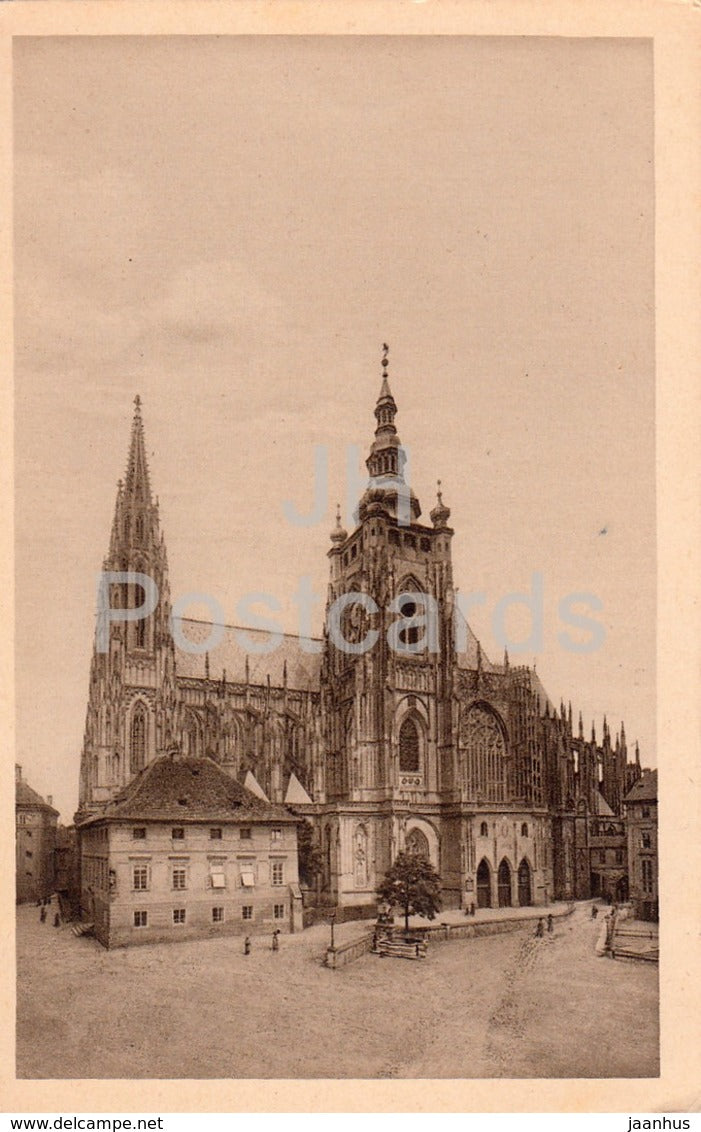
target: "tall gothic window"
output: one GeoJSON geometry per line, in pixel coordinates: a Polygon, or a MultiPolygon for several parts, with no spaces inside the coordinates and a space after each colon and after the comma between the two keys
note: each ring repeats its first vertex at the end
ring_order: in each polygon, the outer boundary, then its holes
{"type": "Polygon", "coordinates": [[[476,794],[489,801],[507,801],[506,764],[506,747],[502,728],[495,714],[483,706],[474,705],[462,717],[460,731],[460,746],[465,750],[466,756],[467,788],[470,792],[476,794]]]}
{"type": "Polygon", "coordinates": [[[146,712],[142,705],[137,705],[132,717],[130,736],[130,771],[132,775],[137,773],[145,766],[146,746],[146,729],[147,725],[146,712]]]}
{"type": "Polygon", "coordinates": [[[411,772],[418,772],[420,768],[420,739],[417,725],[414,719],[408,717],[402,723],[399,734],[399,763],[400,771],[411,772]]]}

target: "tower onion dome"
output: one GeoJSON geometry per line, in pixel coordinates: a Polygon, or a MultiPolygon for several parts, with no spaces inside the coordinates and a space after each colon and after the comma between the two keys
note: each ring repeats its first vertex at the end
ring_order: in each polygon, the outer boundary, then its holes
{"type": "Polygon", "coordinates": [[[331,541],[337,546],[342,544],[347,539],[348,535],[347,531],[342,527],[341,520],[341,515],[340,504],[337,504],[336,515],[336,524],[330,535],[331,541]]]}
{"type": "Polygon", "coordinates": [[[442,528],[446,526],[451,513],[450,509],[443,503],[441,485],[441,480],[437,480],[437,505],[431,510],[430,515],[433,524],[435,528],[442,528]]]}
{"type": "Polygon", "coordinates": [[[408,521],[415,521],[421,514],[420,503],[406,482],[403,474],[406,458],[394,421],[397,411],[397,407],[390,388],[387,371],[389,347],[385,343],[383,347],[382,368],[382,384],[374,412],[377,423],[375,435],[366,464],[371,480],[358,506],[357,518],[361,520],[373,514],[383,513],[392,518],[404,518],[408,521]],[[405,499],[408,503],[408,514],[404,515],[407,505],[405,499]]]}

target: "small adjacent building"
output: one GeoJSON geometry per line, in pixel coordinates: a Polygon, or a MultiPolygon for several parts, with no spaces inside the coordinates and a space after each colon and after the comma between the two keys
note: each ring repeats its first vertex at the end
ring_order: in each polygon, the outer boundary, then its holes
{"type": "Polygon", "coordinates": [[[625,821],[615,815],[601,794],[597,799],[597,815],[589,818],[590,886],[591,896],[610,898],[618,902],[626,901],[628,897],[628,872],[627,849],[625,821]]]}
{"type": "Polygon", "coordinates": [[[297,818],[284,806],[272,804],[233,779],[208,758],[190,759],[163,757],[147,765],[103,811],[78,823],[81,869],[81,906],[83,918],[93,923],[96,937],[107,947],[167,940],[294,931],[302,929],[302,902],[298,879],[297,818]]]}
{"type": "Polygon", "coordinates": [[[657,921],[659,916],[658,897],[658,833],[657,770],[646,770],[625,796],[624,800],[627,818],[628,858],[630,897],[638,919],[657,921]]]}
{"type": "Polygon", "coordinates": [[[58,812],[53,808],[51,795],[45,800],[22,778],[22,767],[15,764],[16,821],[16,903],[35,902],[53,893],[55,885],[55,873],[54,858],[58,812]]]}

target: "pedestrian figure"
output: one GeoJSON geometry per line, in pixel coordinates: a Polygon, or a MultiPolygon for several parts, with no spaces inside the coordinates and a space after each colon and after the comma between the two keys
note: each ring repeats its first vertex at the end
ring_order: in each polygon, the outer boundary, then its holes
{"type": "Polygon", "coordinates": [[[249,955],[251,952],[251,941],[249,936],[246,936],[244,942],[244,955],[249,955]]]}
{"type": "Polygon", "coordinates": [[[543,937],[544,933],[544,923],[542,917],[538,921],[536,929],[535,936],[539,938],[543,937]]]}
{"type": "Polygon", "coordinates": [[[60,927],[61,921],[60,913],[58,911],[55,913],[54,920],[54,927],[56,928],[60,927]]]}
{"type": "Polygon", "coordinates": [[[46,921],[46,917],[47,915],[46,911],[46,907],[42,904],[40,912],[40,922],[43,923],[46,921]]]}
{"type": "Polygon", "coordinates": [[[420,944],[417,942],[415,946],[416,958],[418,959],[420,956],[420,944]]]}
{"type": "Polygon", "coordinates": [[[279,929],[275,929],[272,936],[272,951],[279,951],[279,937],[280,931],[279,929]]]}
{"type": "Polygon", "coordinates": [[[548,913],[547,922],[547,929],[548,933],[553,934],[553,915],[548,913]]]}
{"type": "Polygon", "coordinates": [[[592,910],[591,917],[594,921],[597,917],[598,915],[598,907],[595,903],[592,907],[592,910]]]}
{"type": "Polygon", "coordinates": [[[473,903],[471,903],[471,916],[475,917],[475,904],[473,903]]]}

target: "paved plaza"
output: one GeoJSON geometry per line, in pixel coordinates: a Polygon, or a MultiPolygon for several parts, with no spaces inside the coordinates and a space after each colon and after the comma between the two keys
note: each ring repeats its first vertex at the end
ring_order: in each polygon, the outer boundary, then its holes
{"type": "MultiPolygon", "coordinates": [[[[595,957],[594,945],[599,925],[590,920],[590,905],[581,905],[570,916],[555,919],[553,935],[535,939],[532,922],[505,934],[431,944],[425,961],[381,959],[371,953],[335,972],[321,963],[329,937],[329,926],[322,923],[298,935],[282,937],[280,952],[271,952],[269,939],[254,938],[252,953],[244,957],[241,940],[235,937],[105,951],[95,940],[75,938],[68,925],[39,924],[39,910],[27,905],[17,910],[18,990],[17,1071],[20,1078],[105,1078],[600,1077],[645,1077],[658,1075],[658,966],[595,957]]],[[[362,933],[369,924],[338,925],[337,943],[362,933]]]]}

